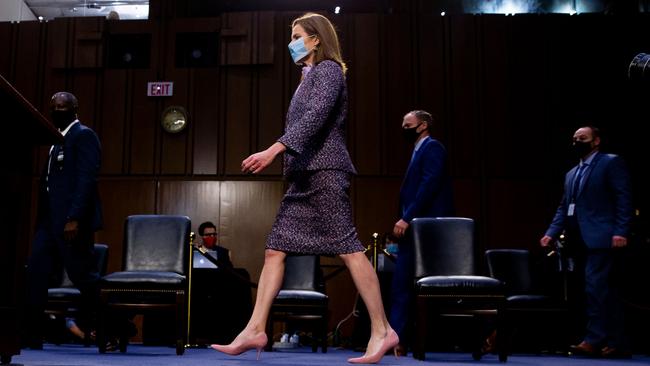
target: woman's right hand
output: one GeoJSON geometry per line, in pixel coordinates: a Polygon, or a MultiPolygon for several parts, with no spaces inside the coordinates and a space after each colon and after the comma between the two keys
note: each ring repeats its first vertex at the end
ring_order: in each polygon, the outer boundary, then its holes
{"type": "Polygon", "coordinates": [[[277,142],[267,149],[256,153],[251,155],[244,160],[241,165],[242,172],[252,174],[256,174],[262,171],[270,165],[271,165],[278,153],[285,152],[286,148],[283,144],[277,142]]]}

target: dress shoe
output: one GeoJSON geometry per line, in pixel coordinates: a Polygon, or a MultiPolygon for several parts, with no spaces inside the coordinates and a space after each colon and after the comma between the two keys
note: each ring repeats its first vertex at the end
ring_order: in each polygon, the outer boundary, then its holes
{"type": "Polygon", "coordinates": [[[605,358],[616,359],[631,358],[632,354],[628,351],[622,350],[618,348],[606,346],[600,350],[601,354],[600,352],[601,357],[605,358]]]}
{"type": "Polygon", "coordinates": [[[398,343],[394,348],[394,353],[396,357],[401,356],[406,356],[408,352],[407,351],[407,347],[400,343],[398,343]]]}
{"type": "Polygon", "coordinates": [[[265,333],[259,333],[259,334],[238,344],[233,344],[234,342],[228,345],[219,345],[215,344],[211,345],[211,348],[223,353],[230,355],[239,355],[251,349],[257,349],[257,360],[259,360],[261,351],[266,345],[268,341],[267,337],[265,333]]]}
{"type": "Polygon", "coordinates": [[[395,353],[396,357],[398,356],[396,352],[396,347],[399,343],[399,338],[396,332],[391,329],[382,341],[382,342],[378,351],[371,355],[365,355],[361,357],[352,358],[348,359],[348,363],[359,364],[374,364],[380,361],[388,350],[393,349],[395,353]]]}
{"type": "Polygon", "coordinates": [[[115,352],[119,350],[119,342],[117,339],[114,339],[106,341],[105,346],[104,348],[106,352],[115,352]]]}
{"type": "Polygon", "coordinates": [[[593,357],[599,355],[599,350],[589,343],[583,340],[580,344],[576,345],[572,345],[569,347],[571,352],[578,355],[589,356],[593,357]]]}

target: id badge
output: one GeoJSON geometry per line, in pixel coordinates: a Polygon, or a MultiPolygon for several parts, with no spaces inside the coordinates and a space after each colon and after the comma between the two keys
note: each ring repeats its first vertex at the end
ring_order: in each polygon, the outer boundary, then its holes
{"type": "Polygon", "coordinates": [[[570,203],[572,204],[569,204],[567,212],[567,216],[574,216],[575,208],[575,203],[570,203]]]}

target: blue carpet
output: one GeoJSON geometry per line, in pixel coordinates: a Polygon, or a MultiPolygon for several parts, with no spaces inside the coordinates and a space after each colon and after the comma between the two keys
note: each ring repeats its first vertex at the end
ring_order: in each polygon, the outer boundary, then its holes
{"type": "MultiPolygon", "coordinates": [[[[260,361],[255,360],[256,352],[250,351],[238,357],[227,356],[209,349],[188,349],[183,356],[176,356],[173,348],[130,345],[126,354],[117,353],[99,354],[96,348],[87,348],[77,345],[46,345],[42,351],[22,350],[21,354],[12,358],[12,365],[35,366],[196,366],[219,366],[254,365],[258,366],[275,365],[325,366],[336,365],[350,365],[345,361],[349,358],[361,355],[349,350],[329,349],[327,354],[311,353],[311,348],[304,348],[287,352],[262,352],[260,361]]],[[[650,365],[650,356],[636,356],[628,360],[609,360],[556,356],[512,355],[506,365],[513,366],[587,366],[650,365]]],[[[411,357],[401,357],[397,359],[393,356],[387,356],[379,363],[386,366],[397,365],[423,366],[428,365],[500,365],[497,357],[493,355],[486,356],[480,361],[474,361],[469,353],[427,353],[425,363],[415,360],[411,357]]]]}

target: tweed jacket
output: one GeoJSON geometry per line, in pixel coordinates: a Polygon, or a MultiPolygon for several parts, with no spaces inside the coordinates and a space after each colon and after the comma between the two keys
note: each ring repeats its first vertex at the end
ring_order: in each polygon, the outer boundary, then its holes
{"type": "Polygon", "coordinates": [[[347,89],[341,65],[328,59],[314,66],[301,82],[292,99],[288,109],[284,134],[277,140],[286,146],[287,152],[284,156],[284,173],[286,177],[299,172],[331,169],[344,171],[354,174],[356,173],[346,146],[345,124],[347,116],[347,89]]]}

